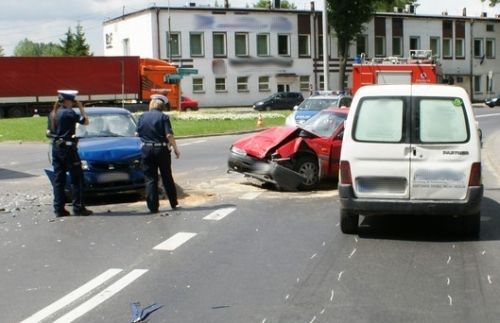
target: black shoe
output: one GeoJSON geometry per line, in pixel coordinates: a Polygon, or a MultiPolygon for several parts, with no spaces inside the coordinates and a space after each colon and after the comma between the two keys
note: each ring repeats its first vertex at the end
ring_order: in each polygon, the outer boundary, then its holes
{"type": "Polygon", "coordinates": [[[69,216],[70,214],[70,212],[65,209],[63,209],[59,211],[54,211],[55,218],[56,217],[62,217],[69,216]]]}
{"type": "Polygon", "coordinates": [[[174,205],[171,205],[172,210],[179,210],[177,209],[181,208],[181,207],[178,203],[174,205]]]}
{"type": "Polygon", "coordinates": [[[88,216],[93,214],[93,211],[89,210],[85,208],[78,210],[73,210],[74,215],[79,216],[88,216]]]}
{"type": "Polygon", "coordinates": [[[150,213],[153,214],[159,213],[159,210],[157,209],[153,210],[150,210],[150,213]]]}

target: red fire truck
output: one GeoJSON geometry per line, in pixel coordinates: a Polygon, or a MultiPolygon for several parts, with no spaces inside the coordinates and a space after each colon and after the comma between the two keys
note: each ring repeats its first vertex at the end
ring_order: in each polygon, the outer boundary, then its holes
{"type": "Polygon", "coordinates": [[[361,86],[372,84],[394,84],[417,83],[443,83],[443,77],[440,65],[434,58],[431,50],[411,50],[408,58],[395,57],[375,58],[371,60],[367,60],[362,56],[356,60],[352,67],[353,68],[352,77],[353,81],[352,92],[352,96],[361,86]]]}

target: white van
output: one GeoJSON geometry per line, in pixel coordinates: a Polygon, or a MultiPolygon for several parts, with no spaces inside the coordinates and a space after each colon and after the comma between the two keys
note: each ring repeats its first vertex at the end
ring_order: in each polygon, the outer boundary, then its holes
{"type": "Polygon", "coordinates": [[[478,128],[467,92],[463,88],[449,85],[411,84],[373,85],[361,87],[354,97],[345,126],[340,162],[338,194],[340,201],[340,224],[342,233],[358,233],[359,215],[368,216],[384,214],[423,214],[460,216],[463,220],[464,234],[478,236],[480,228],[480,214],[483,189],[481,178],[481,146],[478,128]]]}

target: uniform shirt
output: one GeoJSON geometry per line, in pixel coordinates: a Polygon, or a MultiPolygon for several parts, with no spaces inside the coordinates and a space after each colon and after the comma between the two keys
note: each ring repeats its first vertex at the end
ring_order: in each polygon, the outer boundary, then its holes
{"type": "Polygon", "coordinates": [[[85,123],[86,119],[85,117],[78,114],[71,108],[65,108],[61,106],[58,111],[56,115],[56,130],[52,129],[52,115],[53,114],[49,115],[47,128],[50,132],[49,136],[54,139],[58,139],[71,140],[74,138],[76,129],[75,127],[76,123],[83,124],[85,123]]]}
{"type": "Polygon", "coordinates": [[[168,142],[166,138],[167,134],[173,134],[170,119],[168,115],[157,109],[153,109],[149,111],[142,114],[139,119],[138,125],[136,131],[143,142],[150,143],[164,143],[168,142]]]}

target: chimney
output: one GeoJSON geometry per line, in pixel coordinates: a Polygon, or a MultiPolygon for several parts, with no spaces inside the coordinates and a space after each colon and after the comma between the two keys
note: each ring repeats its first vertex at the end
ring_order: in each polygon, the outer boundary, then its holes
{"type": "Polygon", "coordinates": [[[481,17],[484,17],[482,18],[487,17],[487,12],[482,12],[481,15],[481,17]]]}
{"type": "Polygon", "coordinates": [[[226,9],[229,8],[229,1],[228,0],[224,0],[224,6],[226,9]]]}
{"type": "Polygon", "coordinates": [[[462,11],[462,16],[466,17],[467,16],[466,11],[466,7],[464,7],[462,11]]]}
{"type": "Polygon", "coordinates": [[[315,2],[313,1],[312,0],[310,4],[311,6],[311,11],[313,11],[314,13],[315,9],[315,2]]]}

